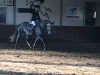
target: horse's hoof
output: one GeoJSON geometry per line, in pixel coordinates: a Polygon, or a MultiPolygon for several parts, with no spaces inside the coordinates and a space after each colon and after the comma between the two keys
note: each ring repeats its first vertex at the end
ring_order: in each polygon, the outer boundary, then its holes
{"type": "Polygon", "coordinates": [[[35,50],[35,48],[32,49],[35,50]]]}
{"type": "Polygon", "coordinates": [[[46,51],[46,49],[43,50],[46,51]]]}
{"type": "Polygon", "coordinates": [[[31,46],[29,49],[32,50],[31,46]]]}

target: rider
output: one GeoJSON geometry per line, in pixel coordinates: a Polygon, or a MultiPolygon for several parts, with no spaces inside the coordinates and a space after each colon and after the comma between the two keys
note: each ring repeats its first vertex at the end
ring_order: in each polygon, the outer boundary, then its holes
{"type": "Polygon", "coordinates": [[[41,23],[41,19],[39,13],[41,9],[40,8],[41,4],[43,4],[45,0],[35,0],[35,3],[30,4],[30,8],[33,10],[31,10],[32,14],[32,17],[30,23],[31,25],[32,23],[35,27],[36,26],[38,22],[40,24],[41,23]]]}
{"type": "Polygon", "coordinates": [[[51,9],[47,8],[41,5],[46,1],[44,0],[36,0],[33,2],[27,3],[30,4],[31,11],[30,12],[32,13],[32,17],[30,23],[31,24],[35,25],[33,26],[40,25],[41,21],[42,21],[39,14],[42,14],[40,15],[45,16],[45,18],[50,20],[48,13],[52,13],[51,9]],[[40,8],[44,8],[46,10],[44,12],[40,10],[42,9],[40,8]],[[37,23],[38,23],[38,24],[37,25],[37,23]]]}
{"type": "MultiPolygon", "coordinates": [[[[33,10],[31,10],[32,12],[32,17],[30,23],[34,25],[34,26],[38,24],[36,23],[40,23],[41,21],[41,19],[39,15],[40,7],[36,5],[35,5],[33,10]]],[[[31,8],[32,8],[32,7],[31,6],[31,8]]]]}

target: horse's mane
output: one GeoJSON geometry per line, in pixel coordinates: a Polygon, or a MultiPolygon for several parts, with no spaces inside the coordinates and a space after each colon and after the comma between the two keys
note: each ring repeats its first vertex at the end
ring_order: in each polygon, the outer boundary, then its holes
{"type": "Polygon", "coordinates": [[[41,25],[41,27],[45,27],[43,28],[47,27],[47,24],[52,22],[49,20],[42,20],[41,25]]]}

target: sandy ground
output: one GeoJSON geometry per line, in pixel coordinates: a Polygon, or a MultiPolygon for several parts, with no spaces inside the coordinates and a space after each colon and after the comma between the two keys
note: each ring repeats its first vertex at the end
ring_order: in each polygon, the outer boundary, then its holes
{"type": "Polygon", "coordinates": [[[0,52],[0,75],[33,75],[37,74],[38,75],[100,75],[100,53],[75,53],[69,52],[71,53],[66,52],[62,52],[46,51],[29,50],[17,50],[9,49],[11,50],[7,49],[1,49],[0,52]]]}

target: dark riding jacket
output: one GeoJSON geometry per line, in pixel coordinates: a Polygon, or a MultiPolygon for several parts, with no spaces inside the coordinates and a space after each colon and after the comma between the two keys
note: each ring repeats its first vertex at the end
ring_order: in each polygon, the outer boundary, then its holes
{"type": "Polygon", "coordinates": [[[40,23],[41,19],[39,15],[39,11],[35,11],[34,8],[32,11],[31,9],[32,15],[31,21],[35,21],[36,23],[37,19],[40,23]]]}

